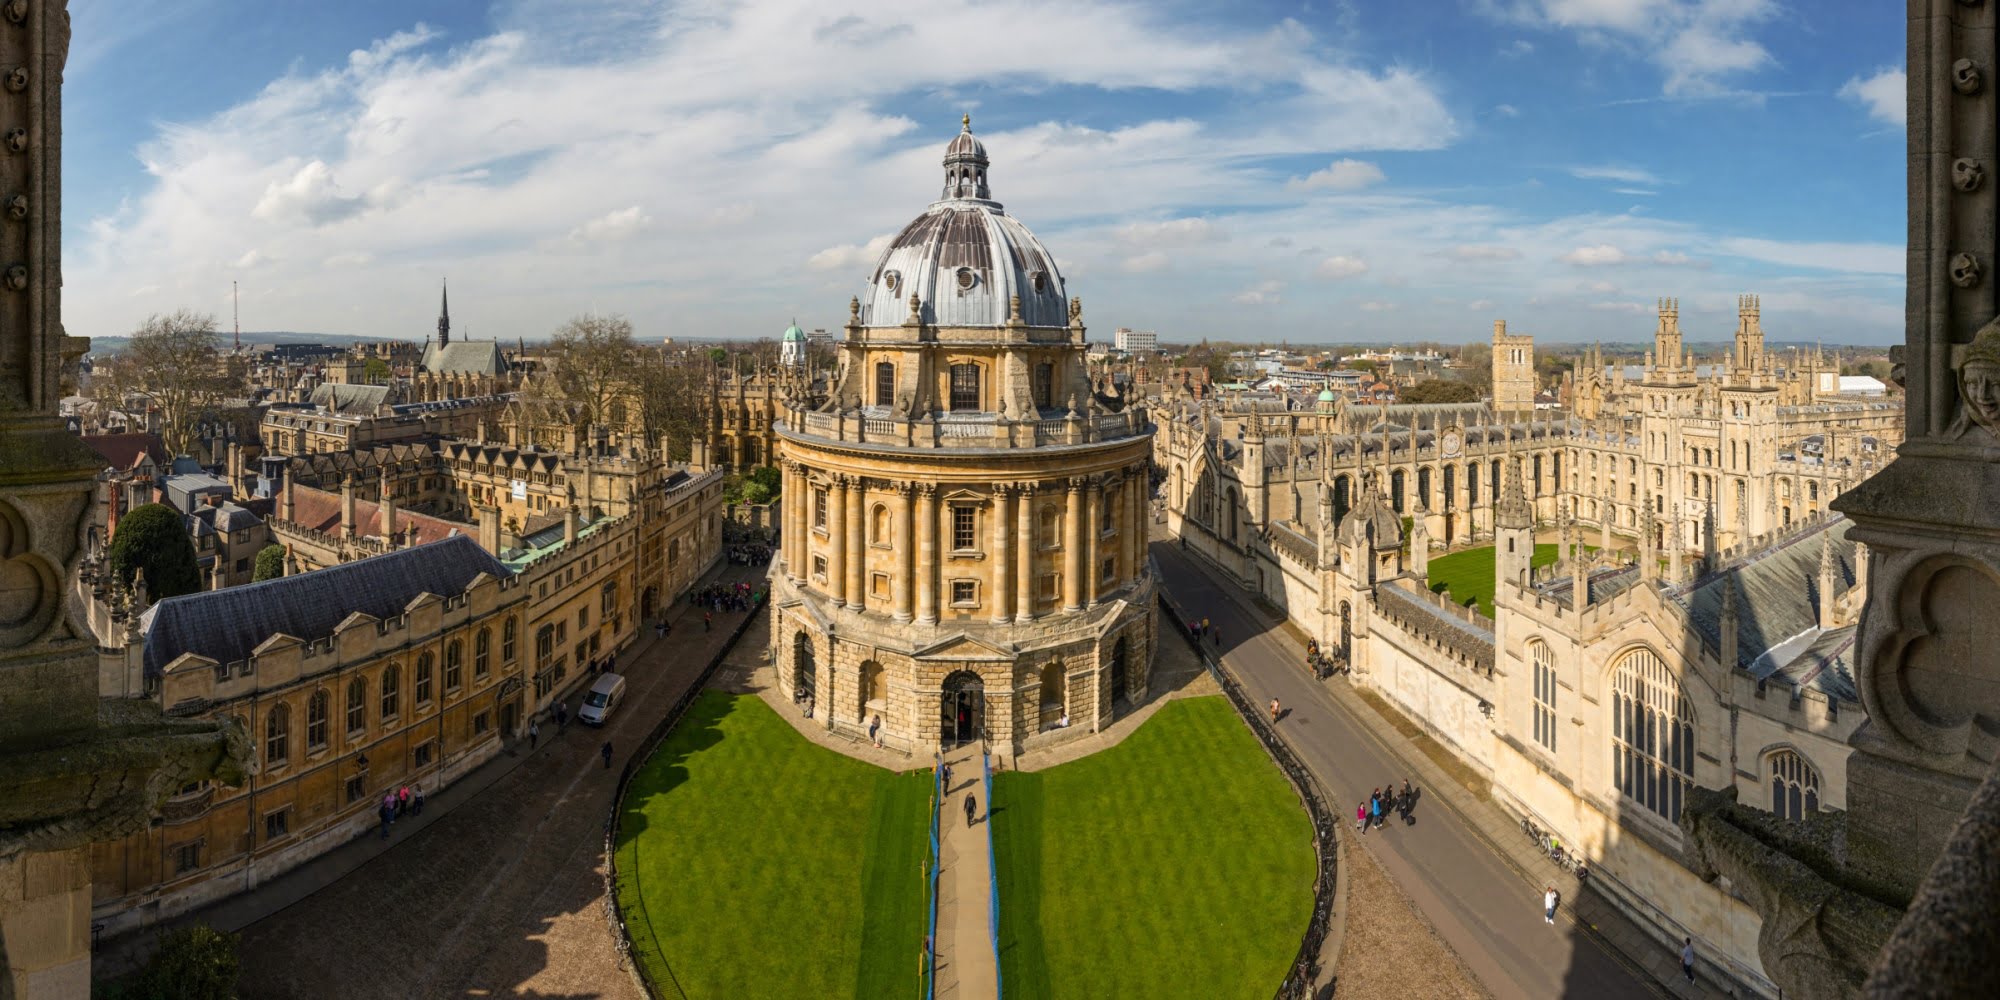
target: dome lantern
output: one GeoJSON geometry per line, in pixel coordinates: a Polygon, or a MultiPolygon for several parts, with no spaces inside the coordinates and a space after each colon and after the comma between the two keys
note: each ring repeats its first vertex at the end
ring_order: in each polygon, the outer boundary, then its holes
{"type": "Polygon", "coordinates": [[[943,195],[945,199],[966,198],[984,200],[990,200],[990,191],[987,184],[986,173],[990,163],[984,145],[970,132],[969,113],[962,116],[962,131],[948,143],[943,161],[946,175],[943,195]]]}

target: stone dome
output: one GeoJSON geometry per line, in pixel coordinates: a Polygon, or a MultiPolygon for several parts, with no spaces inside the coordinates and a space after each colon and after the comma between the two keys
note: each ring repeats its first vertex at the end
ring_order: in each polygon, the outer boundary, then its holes
{"type": "Polygon", "coordinates": [[[946,174],[943,196],[900,231],[870,271],[868,289],[861,297],[860,324],[875,327],[902,325],[909,316],[912,295],[920,302],[922,323],[947,327],[1000,327],[1010,322],[1012,297],[1020,297],[1020,320],[1028,326],[1057,327],[1069,324],[1065,284],[1053,257],[1028,228],[991,199],[987,181],[988,158],[983,144],[969,131],[969,116],[947,147],[943,161],[946,174]]]}

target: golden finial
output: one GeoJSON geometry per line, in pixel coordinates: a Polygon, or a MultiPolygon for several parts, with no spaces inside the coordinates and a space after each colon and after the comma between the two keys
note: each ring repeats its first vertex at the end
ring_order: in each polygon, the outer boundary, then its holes
{"type": "Polygon", "coordinates": [[[969,113],[967,113],[962,115],[962,129],[969,132],[969,128],[970,122],[969,113]]]}

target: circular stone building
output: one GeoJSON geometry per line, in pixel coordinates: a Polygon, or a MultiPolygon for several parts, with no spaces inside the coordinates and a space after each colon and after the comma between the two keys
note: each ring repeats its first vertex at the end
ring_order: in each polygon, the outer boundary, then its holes
{"type": "Polygon", "coordinates": [[[782,547],[772,570],[772,651],[781,690],[826,727],[864,734],[877,717],[883,742],[921,752],[984,737],[1002,754],[1018,753],[1040,733],[1067,725],[1088,730],[1109,722],[1120,703],[1146,695],[1154,644],[1154,588],[1146,560],[1151,427],[1142,408],[1094,389],[1086,367],[1080,300],[1069,299],[1052,254],[989,194],[987,153],[967,123],[945,149],[943,195],[901,231],[870,272],[868,290],[851,302],[838,375],[818,397],[792,396],[778,432],[784,484],[782,547]]]}

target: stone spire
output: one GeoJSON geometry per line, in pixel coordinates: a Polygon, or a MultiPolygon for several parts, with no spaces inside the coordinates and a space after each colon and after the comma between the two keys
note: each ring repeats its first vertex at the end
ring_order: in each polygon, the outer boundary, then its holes
{"type": "Polygon", "coordinates": [[[440,315],[437,322],[437,342],[440,347],[448,346],[450,342],[450,323],[448,305],[448,287],[441,286],[441,304],[440,315]]]}
{"type": "Polygon", "coordinates": [[[1495,523],[1498,528],[1531,528],[1533,523],[1533,509],[1526,497],[1519,465],[1510,443],[1503,460],[1503,486],[1501,495],[1495,509],[1495,523]]]}
{"type": "Polygon", "coordinates": [[[1833,554],[1832,543],[1832,530],[1824,527],[1821,531],[1821,545],[1818,581],[1818,624],[1821,629],[1835,628],[1836,604],[1840,582],[1837,562],[1833,554]]]}

